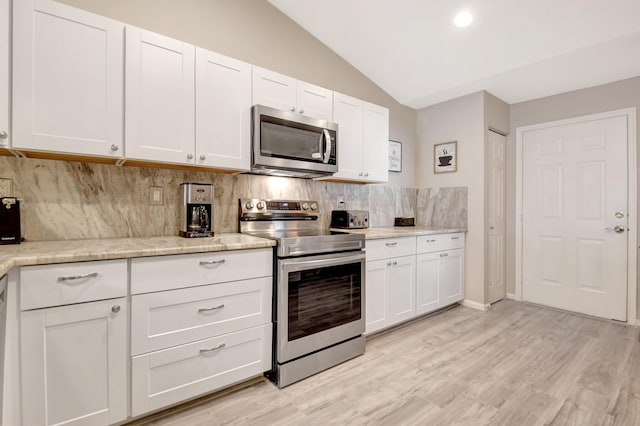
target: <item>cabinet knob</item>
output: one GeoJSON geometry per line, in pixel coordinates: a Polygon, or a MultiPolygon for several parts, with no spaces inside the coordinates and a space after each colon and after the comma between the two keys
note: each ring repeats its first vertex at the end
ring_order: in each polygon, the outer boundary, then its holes
{"type": "Polygon", "coordinates": [[[118,305],[114,305],[111,309],[112,312],[114,313],[118,313],[121,309],[122,308],[118,305]]]}
{"type": "Polygon", "coordinates": [[[203,161],[206,160],[206,155],[202,154],[202,156],[201,154],[199,158],[201,158],[199,159],[203,161]]]}
{"type": "Polygon", "coordinates": [[[118,145],[112,144],[110,148],[111,150],[111,151],[115,152],[118,151],[119,147],[118,145]]]}
{"type": "Polygon", "coordinates": [[[291,109],[292,112],[295,112],[296,108],[294,105],[291,109]]]}
{"type": "Polygon", "coordinates": [[[363,177],[363,172],[361,172],[357,175],[361,177],[362,175],[363,177]]]}
{"type": "Polygon", "coordinates": [[[187,155],[187,159],[188,159],[190,160],[194,158],[194,155],[190,153],[188,154],[187,155]]]}
{"type": "Polygon", "coordinates": [[[398,262],[397,264],[397,261],[393,261],[393,265],[396,266],[397,266],[398,262]]]}
{"type": "Polygon", "coordinates": [[[370,176],[369,175],[369,172],[365,172],[364,175],[366,177],[370,176]]]}
{"type": "Polygon", "coordinates": [[[391,266],[392,262],[390,261],[389,260],[386,264],[387,266],[391,266]]]}
{"type": "Polygon", "coordinates": [[[301,114],[304,114],[304,109],[302,109],[298,112],[301,114]]]}
{"type": "Polygon", "coordinates": [[[5,131],[0,131],[0,144],[4,144],[8,137],[8,133],[5,131]]]}

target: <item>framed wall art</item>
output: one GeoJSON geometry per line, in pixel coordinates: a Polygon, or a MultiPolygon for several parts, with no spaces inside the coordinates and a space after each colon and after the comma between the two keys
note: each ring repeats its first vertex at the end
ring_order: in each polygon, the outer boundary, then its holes
{"type": "Polygon", "coordinates": [[[434,145],[434,173],[457,172],[457,141],[453,141],[434,145]]]}
{"type": "Polygon", "coordinates": [[[389,148],[388,153],[389,157],[388,168],[389,171],[398,172],[402,172],[402,143],[397,141],[389,140],[389,148]]]}

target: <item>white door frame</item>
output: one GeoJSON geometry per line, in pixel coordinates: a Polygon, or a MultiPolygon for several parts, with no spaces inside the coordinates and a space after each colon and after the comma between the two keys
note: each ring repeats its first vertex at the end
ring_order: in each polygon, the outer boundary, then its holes
{"type": "Polygon", "coordinates": [[[637,271],[637,238],[638,232],[636,228],[638,224],[637,211],[637,157],[636,146],[637,142],[636,123],[636,107],[628,108],[549,122],[540,123],[516,128],[516,200],[515,235],[516,239],[515,278],[515,299],[521,301],[523,296],[523,225],[522,221],[523,205],[523,136],[526,131],[536,130],[553,127],[622,116],[627,117],[628,129],[627,139],[628,145],[628,227],[627,288],[627,324],[636,325],[637,271]]]}

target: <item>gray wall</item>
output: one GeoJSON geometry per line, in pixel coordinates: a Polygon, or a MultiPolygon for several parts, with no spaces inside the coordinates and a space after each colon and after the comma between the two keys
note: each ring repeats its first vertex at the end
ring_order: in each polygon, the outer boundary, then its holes
{"type": "Polygon", "coordinates": [[[465,269],[465,299],[484,304],[484,161],[484,91],[469,95],[419,110],[418,115],[417,173],[417,188],[468,187],[468,231],[466,236],[465,269]],[[457,172],[434,174],[434,145],[457,140],[457,172]]]}
{"type": "MultiPolygon", "coordinates": [[[[515,181],[516,172],[515,163],[516,156],[515,149],[516,128],[522,126],[591,114],[636,106],[636,114],[640,109],[640,77],[633,78],[612,83],[511,105],[510,110],[510,130],[507,142],[507,265],[507,291],[515,294],[515,198],[516,194],[515,181]]],[[[637,224],[637,218],[631,218],[630,223],[631,227],[637,224]]]]}
{"type": "Polygon", "coordinates": [[[174,38],[253,64],[390,108],[390,139],[403,142],[403,169],[402,173],[390,172],[389,184],[408,187],[415,187],[414,159],[416,135],[416,111],[401,105],[352,66],[265,0],[60,0],[61,2],[174,38]]]}

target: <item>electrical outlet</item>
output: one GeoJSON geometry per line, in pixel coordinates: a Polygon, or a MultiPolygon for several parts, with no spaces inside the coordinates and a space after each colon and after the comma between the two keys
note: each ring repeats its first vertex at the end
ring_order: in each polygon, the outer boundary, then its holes
{"type": "Polygon", "coordinates": [[[149,204],[152,205],[163,205],[163,189],[162,187],[158,187],[152,186],[153,187],[149,187],[149,204]]]}
{"type": "Polygon", "coordinates": [[[346,207],[345,199],[344,195],[339,195],[337,198],[337,205],[338,209],[345,209],[346,207]]]}
{"type": "Polygon", "coordinates": [[[0,178],[0,197],[11,197],[12,195],[12,179],[6,178],[0,178]]]}

